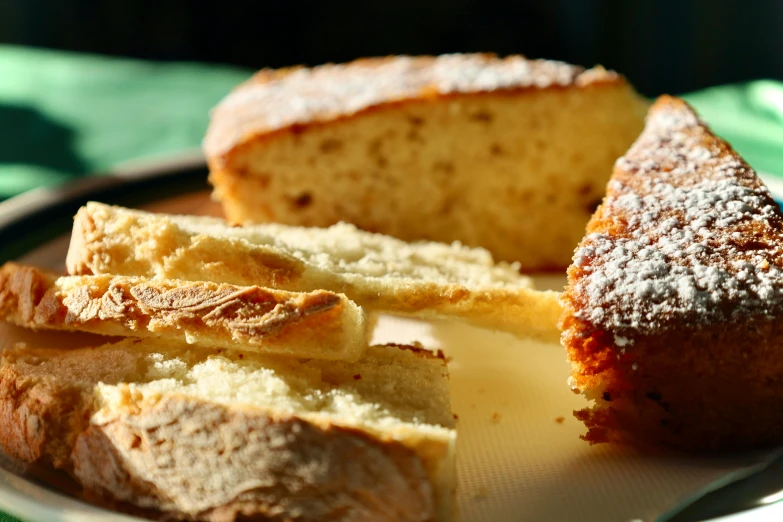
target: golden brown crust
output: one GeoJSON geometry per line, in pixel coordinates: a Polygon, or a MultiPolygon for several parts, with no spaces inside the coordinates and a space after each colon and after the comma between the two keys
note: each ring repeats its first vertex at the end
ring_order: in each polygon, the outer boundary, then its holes
{"type": "Polygon", "coordinates": [[[650,109],[645,130],[625,156],[618,161],[604,201],[588,225],[587,234],[576,251],[563,298],[562,341],[573,365],[572,384],[596,404],[576,414],[588,427],[587,441],[663,445],[702,451],[776,445],[783,441],[781,360],[783,332],[783,216],[769,192],[750,167],[727,143],[715,136],[684,101],[664,95],[650,109]]]}
{"type": "Polygon", "coordinates": [[[219,522],[234,520],[238,516],[263,514],[270,520],[286,520],[295,512],[301,521],[341,520],[429,521],[435,518],[434,493],[421,460],[413,451],[392,440],[382,441],[356,430],[330,426],[323,428],[298,418],[273,418],[262,412],[249,409],[230,409],[220,405],[180,397],[165,398],[142,410],[101,415],[78,437],[74,449],[75,475],[86,488],[142,507],[155,507],[171,514],[219,522]],[[188,469],[188,473],[170,473],[172,469],[188,469]],[[208,476],[220,477],[216,480],[206,480],[208,476]]]}
{"type": "Polygon", "coordinates": [[[124,350],[82,350],[32,349],[22,348],[5,348],[0,365],[0,427],[0,444],[7,455],[24,462],[42,462],[58,468],[70,469],[70,454],[76,435],[88,425],[90,416],[83,413],[94,407],[91,387],[98,381],[112,384],[128,377],[136,371],[138,357],[124,350]]]}
{"type": "Polygon", "coordinates": [[[49,401],[55,394],[44,384],[34,384],[11,370],[0,374],[0,424],[3,428],[0,432],[0,444],[7,455],[25,462],[33,462],[45,456],[50,456],[60,466],[68,456],[51,446],[57,445],[49,443],[52,438],[62,437],[63,430],[56,422],[60,415],[50,415],[49,401]]]}
{"type": "Polygon", "coordinates": [[[396,56],[362,59],[345,64],[328,64],[313,68],[293,67],[276,70],[263,69],[237,88],[214,109],[203,146],[212,168],[217,169],[225,163],[227,157],[248,142],[271,134],[329,122],[388,106],[412,102],[435,100],[454,96],[513,93],[523,90],[587,86],[625,83],[621,76],[599,67],[589,70],[560,62],[527,59],[521,56],[498,57],[492,54],[461,54],[436,56],[396,56]]]}
{"type": "Polygon", "coordinates": [[[366,343],[363,313],[344,296],[326,291],[294,293],[251,286],[240,287],[226,284],[169,280],[155,280],[107,275],[59,278],[31,267],[8,263],[0,269],[0,316],[18,325],[33,328],[75,330],[108,335],[139,336],[163,336],[181,341],[196,342],[202,345],[330,359],[356,359],[366,343]]]}

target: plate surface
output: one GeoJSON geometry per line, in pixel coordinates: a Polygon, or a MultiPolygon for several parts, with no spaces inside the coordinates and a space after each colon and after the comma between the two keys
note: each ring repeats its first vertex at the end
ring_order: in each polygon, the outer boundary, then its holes
{"type": "MultiPolygon", "coordinates": [[[[645,455],[624,447],[590,446],[578,438],[585,429],[570,413],[585,406],[585,400],[571,392],[566,384],[569,368],[560,345],[525,342],[511,336],[450,322],[431,323],[383,316],[374,335],[376,342],[420,342],[429,348],[442,348],[452,360],[450,364],[453,409],[459,416],[458,462],[460,518],[464,522],[537,520],[597,522],[650,520],[689,494],[730,471],[757,461],[759,455],[738,455],[709,458],[667,454],[645,455]]],[[[78,207],[89,199],[172,213],[219,214],[219,208],[207,198],[204,168],[196,164],[158,167],[115,178],[108,178],[89,188],[40,191],[0,204],[0,240],[3,260],[16,259],[62,271],[72,217],[78,207]]],[[[0,509],[30,522],[123,521],[140,520],[90,506],[33,481],[0,469],[0,509]]],[[[6,326],[0,326],[0,348],[24,335],[29,343],[53,343],[53,334],[31,334],[6,326]]],[[[562,288],[564,277],[535,277],[536,284],[550,288],[562,288]]]]}

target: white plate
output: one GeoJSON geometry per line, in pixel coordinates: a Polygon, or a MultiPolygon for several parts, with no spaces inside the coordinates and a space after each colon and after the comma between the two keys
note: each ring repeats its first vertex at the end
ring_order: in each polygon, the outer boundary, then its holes
{"type": "MultiPolygon", "coordinates": [[[[579,439],[585,428],[572,416],[572,411],[586,406],[582,398],[571,393],[566,383],[569,371],[562,348],[558,345],[524,342],[505,334],[490,332],[455,323],[430,323],[387,317],[382,319],[375,335],[377,341],[419,341],[429,348],[441,348],[453,359],[450,365],[453,408],[459,417],[458,461],[460,520],[466,522],[540,521],[625,522],[632,520],[650,521],[670,506],[728,472],[757,461],[758,455],[707,457],[642,454],[631,449],[606,445],[591,446],[579,439]]],[[[0,470],[0,510],[30,522],[132,521],[137,519],[95,508],[9,472],[0,470]]],[[[61,270],[68,241],[66,234],[26,253],[24,261],[61,270]]],[[[215,212],[205,193],[155,202],[153,210],[186,213],[215,212]]],[[[562,287],[564,277],[536,278],[537,284],[548,287],[562,287]]],[[[15,202],[0,204],[0,221],[6,208],[21,211],[15,202]]],[[[774,506],[778,514],[770,513],[771,520],[783,520],[783,506],[774,506]]],[[[0,330],[0,343],[9,341],[9,332],[0,330]]],[[[749,513],[730,521],[749,520],[749,513]]],[[[27,196],[26,209],[36,203],[27,196]]],[[[56,191],[49,190],[46,197],[57,197],[56,191]]],[[[757,512],[751,520],[763,520],[757,512]]]]}

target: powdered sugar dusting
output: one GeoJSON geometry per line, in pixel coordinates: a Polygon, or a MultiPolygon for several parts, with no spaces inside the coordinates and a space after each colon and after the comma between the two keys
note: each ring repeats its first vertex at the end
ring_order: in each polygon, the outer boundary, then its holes
{"type": "Polygon", "coordinates": [[[483,54],[454,54],[435,57],[401,57],[360,60],[346,64],[331,64],[313,68],[301,68],[287,74],[265,71],[230,94],[216,108],[205,143],[208,155],[216,155],[253,133],[268,132],[294,125],[329,120],[355,113],[374,106],[436,95],[485,92],[508,89],[529,88],[544,88],[552,86],[582,85],[618,79],[617,74],[598,68],[588,70],[561,62],[542,60],[530,60],[520,56],[511,56],[503,59],[483,54]]]}
{"type": "Polygon", "coordinates": [[[619,160],[602,209],[594,220],[593,233],[587,236],[575,253],[569,293],[577,303],[575,316],[596,326],[615,331],[647,332],[664,329],[676,323],[704,324],[719,321],[735,321],[753,315],[770,315],[783,308],[783,239],[781,214],[769,193],[748,166],[720,140],[709,133],[691,109],[681,101],[669,99],[657,103],[650,114],[645,131],[626,156],[619,160]]]}

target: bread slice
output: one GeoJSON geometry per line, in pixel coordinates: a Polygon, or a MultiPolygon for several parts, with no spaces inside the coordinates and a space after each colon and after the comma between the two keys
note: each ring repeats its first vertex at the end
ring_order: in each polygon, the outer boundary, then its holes
{"type": "Polygon", "coordinates": [[[294,291],[328,290],[344,294],[368,310],[423,316],[453,316],[483,326],[509,331],[516,334],[554,340],[558,339],[557,321],[561,310],[555,293],[531,290],[529,278],[519,275],[518,266],[495,262],[484,249],[470,249],[457,244],[421,243],[410,244],[387,236],[365,232],[347,224],[339,224],[326,229],[293,227],[273,224],[233,227],[216,218],[154,214],[90,202],[77,213],[67,260],[68,271],[72,274],[112,274],[221,282],[239,285],[259,285],[294,291]]]}
{"type": "Polygon", "coordinates": [[[363,310],[344,296],[326,291],[295,293],[258,287],[173,280],[149,280],[145,278],[107,275],[62,277],[27,266],[8,263],[0,267],[0,318],[28,328],[82,331],[106,335],[143,337],[158,336],[171,340],[228,349],[273,353],[308,358],[357,360],[369,341],[363,310]]]}
{"type": "Polygon", "coordinates": [[[394,57],[360,60],[340,65],[262,71],[234,90],[214,109],[204,144],[215,197],[221,201],[228,219],[235,223],[272,222],[306,226],[328,226],[341,221],[406,240],[458,241],[488,249],[497,260],[518,261],[526,271],[566,268],[590,216],[600,200],[613,163],[640,133],[647,104],[620,75],[599,67],[588,70],[563,63],[512,56],[502,59],[486,53],[429,57],[394,57]]]}
{"type": "Polygon", "coordinates": [[[646,129],[627,154],[618,161],[603,204],[592,219],[568,271],[568,285],[564,295],[563,342],[573,365],[572,382],[595,405],[575,413],[589,428],[586,441],[665,445],[699,451],[780,445],[783,441],[783,214],[754,171],[726,142],[715,136],[684,101],[664,96],[655,103],[648,116],[646,129]]]}
{"type": "Polygon", "coordinates": [[[455,468],[454,464],[455,422],[449,406],[448,375],[443,356],[408,346],[373,346],[359,363],[308,360],[215,350],[203,350],[151,339],[128,339],[115,344],[72,350],[19,348],[4,350],[0,370],[0,444],[9,455],[24,462],[47,463],[71,473],[93,500],[119,502],[160,511],[169,518],[220,521],[243,519],[318,521],[415,521],[450,520],[454,507],[455,468]]]}

